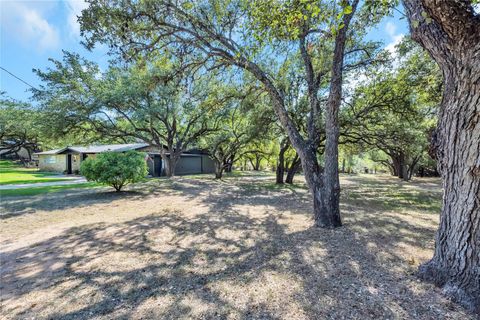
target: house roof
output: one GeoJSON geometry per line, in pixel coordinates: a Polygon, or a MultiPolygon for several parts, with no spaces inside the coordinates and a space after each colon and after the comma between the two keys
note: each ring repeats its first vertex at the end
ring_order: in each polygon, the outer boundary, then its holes
{"type": "Polygon", "coordinates": [[[103,145],[81,146],[72,146],[59,149],[50,150],[41,152],[35,154],[42,155],[48,155],[59,154],[64,152],[68,150],[79,153],[100,153],[110,151],[117,152],[121,152],[140,149],[149,146],[148,144],[140,143],[133,144],[121,144],[103,145]]]}
{"type": "Polygon", "coordinates": [[[47,155],[52,154],[50,155],[57,154],[58,154],[68,149],[69,148],[63,148],[61,149],[55,149],[42,152],[35,153],[33,154],[40,155],[47,155]]]}

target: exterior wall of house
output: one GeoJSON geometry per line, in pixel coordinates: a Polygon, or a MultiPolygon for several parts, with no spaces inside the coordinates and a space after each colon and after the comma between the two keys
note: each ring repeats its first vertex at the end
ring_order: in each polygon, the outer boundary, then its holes
{"type": "Polygon", "coordinates": [[[43,171],[50,171],[63,173],[66,169],[66,155],[64,154],[58,154],[56,155],[39,155],[39,169],[43,171]]]}
{"type": "Polygon", "coordinates": [[[215,171],[215,165],[213,160],[207,155],[202,155],[202,173],[214,173],[215,171]]]}
{"type": "MultiPolygon", "coordinates": [[[[68,154],[57,154],[55,155],[39,155],[38,158],[39,163],[38,166],[40,170],[45,171],[49,171],[62,173],[67,170],[67,160],[68,154]]],[[[79,173],[80,169],[81,161],[81,154],[72,154],[72,173],[79,173]]]]}

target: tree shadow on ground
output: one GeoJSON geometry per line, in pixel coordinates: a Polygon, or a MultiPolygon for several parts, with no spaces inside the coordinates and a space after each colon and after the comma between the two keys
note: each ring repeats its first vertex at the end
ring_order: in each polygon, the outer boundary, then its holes
{"type": "MultiPolygon", "coordinates": [[[[403,245],[423,248],[427,238],[433,237],[433,227],[417,225],[400,215],[389,214],[367,207],[360,208],[343,205],[346,226],[335,230],[323,230],[311,227],[308,194],[300,189],[298,194],[283,189],[279,190],[243,188],[237,184],[194,183],[188,180],[180,180],[167,187],[189,200],[200,197],[209,208],[204,212],[163,210],[125,222],[91,224],[68,229],[60,235],[30,246],[2,253],[1,293],[3,313],[14,318],[38,317],[59,319],[120,318],[229,318],[250,319],[307,318],[311,319],[340,318],[395,318],[428,319],[444,317],[448,313],[450,317],[468,317],[461,309],[444,301],[433,286],[418,282],[399,248],[403,245]]],[[[155,187],[154,193],[167,192],[167,188],[155,187]]]]}
{"type": "Polygon", "coordinates": [[[129,186],[122,192],[116,192],[110,188],[81,189],[24,197],[3,198],[0,204],[1,211],[0,220],[6,220],[24,215],[33,214],[38,211],[47,211],[66,210],[70,208],[86,208],[92,205],[108,205],[118,200],[139,201],[155,197],[160,198],[167,194],[181,196],[190,199],[204,198],[208,204],[210,197],[220,200],[223,206],[232,200],[242,198],[250,202],[266,197],[266,202],[275,204],[279,199],[267,199],[271,194],[285,193],[293,201],[301,201],[305,196],[296,189],[303,191],[303,186],[284,186],[279,187],[270,181],[264,182],[259,182],[247,176],[241,181],[230,179],[220,181],[203,177],[201,178],[177,177],[173,179],[153,179],[145,183],[129,186]],[[292,198],[299,195],[298,199],[292,198]]]}
{"type": "Polygon", "coordinates": [[[76,208],[87,207],[96,204],[107,204],[120,199],[136,200],[146,195],[142,193],[134,190],[129,190],[121,192],[116,192],[107,188],[95,188],[90,190],[80,189],[63,191],[32,196],[7,198],[3,197],[0,205],[1,211],[0,216],[0,220],[4,220],[34,213],[38,211],[48,211],[63,210],[71,208],[76,208]]]}

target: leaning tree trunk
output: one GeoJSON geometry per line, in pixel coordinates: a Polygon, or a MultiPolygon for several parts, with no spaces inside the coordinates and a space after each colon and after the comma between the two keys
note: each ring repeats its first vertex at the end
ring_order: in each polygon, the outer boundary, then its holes
{"type": "Polygon", "coordinates": [[[392,174],[393,176],[400,177],[401,175],[401,164],[397,156],[392,156],[392,174]]]}
{"type": "Polygon", "coordinates": [[[233,163],[235,159],[235,154],[232,154],[232,155],[224,160],[224,171],[228,173],[231,173],[233,169],[233,163]]]}
{"type": "Polygon", "coordinates": [[[420,155],[415,157],[414,157],[411,162],[408,166],[408,180],[411,180],[416,169],[418,161],[419,161],[421,156],[420,155]]]}
{"type": "Polygon", "coordinates": [[[421,44],[431,55],[440,66],[444,79],[444,91],[439,113],[439,122],[432,140],[432,150],[437,160],[437,165],[442,177],[444,192],[440,223],[436,237],[434,257],[420,268],[420,274],[424,279],[432,281],[443,288],[444,293],[473,311],[480,314],[480,18],[474,14],[472,6],[465,1],[404,0],[412,32],[412,38],[421,44]]]}
{"type": "Polygon", "coordinates": [[[300,159],[298,159],[298,156],[297,156],[292,163],[288,171],[287,176],[285,180],[285,182],[289,184],[293,184],[293,180],[295,175],[299,168],[301,163],[300,164],[300,159]]]}
{"type": "Polygon", "coordinates": [[[281,144],[280,149],[278,156],[278,159],[276,171],[276,183],[279,184],[283,184],[284,182],[285,162],[285,152],[287,151],[288,147],[288,140],[284,139],[281,144]]]}
{"type": "Polygon", "coordinates": [[[406,174],[406,167],[404,155],[403,153],[393,152],[392,152],[390,156],[392,160],[394,176],[395,176],[403,180],[406,174]]]}

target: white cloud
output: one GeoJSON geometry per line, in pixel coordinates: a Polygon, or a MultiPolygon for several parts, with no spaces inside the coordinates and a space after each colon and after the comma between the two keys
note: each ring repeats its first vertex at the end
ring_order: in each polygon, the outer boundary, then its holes
{"type": "Polygon", "coordinates": [[[58,30],[45,19],[39,11],[20,2],[6,1],[1,3],[1,20],[2,36],[9,36],[20,42],[26,46],[32,46],[39,51],[43,51],[57,48],[60,42],[58,30]]]}
{"type": "Polygon", "coordinates": [[[389,36],[393,37],[394,36],[396,32],[396,28],[397,28],[395,24],[389,21],[389,23],[388,21],[385,27],[385,30],[389,36]]]}
{"type": "Polygon", "coordinates": [[[389,21],[386,25],[385,28],[386,33],[390,36],[390,41],[385,47],[386,50],[389,51],[392,56],[396,56],[395,47],[395,46],[401,42],[404,37],[404,34],[399,33],[398,35],[397,32],[397,28],[395,24],[389,21]]]}
{"type": "Polygon", "coordinates": [[[70,35],[77,38],[80,37],[80,25],[78,22],[78,16],[80,16],[82,10],[87,8],[88,4],[83,0],[69,0],[65,2],[68,10],[68,14],[67,21],[70,31],[70,35]]]}

